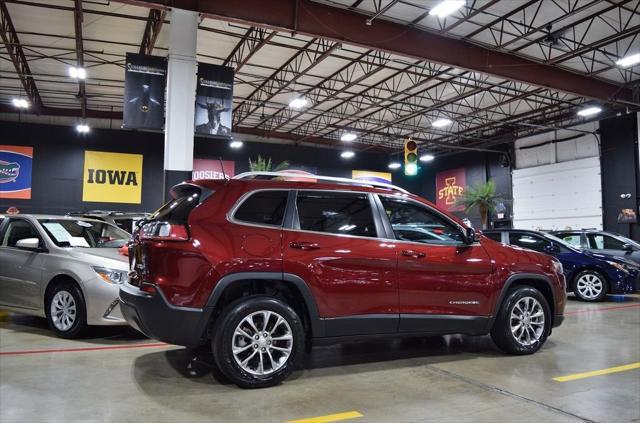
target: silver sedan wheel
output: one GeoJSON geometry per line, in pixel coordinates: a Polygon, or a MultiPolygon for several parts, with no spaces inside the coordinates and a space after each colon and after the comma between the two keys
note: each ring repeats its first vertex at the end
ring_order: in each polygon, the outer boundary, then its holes
{"type": "Polygon", "coordinates": [[[59,331],[68,331],[76,321],[77,313],[76,303],[72,294],[62,289],[55,294],[51,302],[50,309],[50,313],[53,324],[59,331]]]}
{"type": "Polygon", "coordinates": [[[272,374],[284,366],[291,354],[293,347],[293,336],[291,328],[285,319],[276,312],[265,310],[261,310],[246,316],[238,325],[233,333],[232,350],[236,363],[244,370],[254,375],[265,376],[272,374]]]}
{"type": "Polygon", "coordinates": [[[511,331],[516,341],[524,346],[530,346],[540,340],[543,335],[545,328],[545,317],[543,308],[539,301],[532,297],[523,297],[516,303],[511,312],[510,325],[511,331]]]}
{"type": "Polygon", "coordinates": [[[591,300],[596,298],[600,296],[604,288],[603,282],[599,276],[595,274],[591,273],[586,273],[580,277],[576,283],[576,287],[580,294],[583,298],[591,300]]]}

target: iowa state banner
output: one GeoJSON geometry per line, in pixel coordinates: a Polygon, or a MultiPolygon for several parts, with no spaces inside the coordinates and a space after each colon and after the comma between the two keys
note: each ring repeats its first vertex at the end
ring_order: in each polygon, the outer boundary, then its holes
{"type": "Polygon", "coordinates": [[[465,209],[464,206],[458,205],[457,200],[464,194],[466,187],[466,168],[458,168],[445,171],[436,174],[436,205],[440,208],[449,211],[461,211],[465,209]]]}
{"type": "Polygon", "coordinates": [[[143,155],[90,151],[85,151],[83,182],[83,202],[99,202],[120,203],[141,204],[141,198],[143,155]]]}
{"type": "Polygon", "coordinates": [[[33,147],[20,146],[0,145],[0,198],[21,199],[31,199],[32,166],[33,164],[33,147]]]}

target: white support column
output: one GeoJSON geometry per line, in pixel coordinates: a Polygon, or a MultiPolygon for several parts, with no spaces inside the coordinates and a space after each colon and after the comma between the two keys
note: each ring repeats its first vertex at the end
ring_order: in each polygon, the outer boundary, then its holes
{"type": "Polygon", "coordinates": [[[164,154],[164,181],[165,197],[167,197],[170,188],[177,183],[190,178],[193,167],[194,133],[194,121],[196,89],[197,60],[196,56],[197,32],[199,17],[197,12],[173,8],[170,13],[168,65],[167,80],[166,111],[164,154]]]}

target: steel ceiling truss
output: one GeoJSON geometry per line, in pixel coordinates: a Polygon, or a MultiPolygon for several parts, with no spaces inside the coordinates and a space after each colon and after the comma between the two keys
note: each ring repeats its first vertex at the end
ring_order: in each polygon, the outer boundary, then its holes
{"type": "Polygon", "coordinates": [[[25,93],[36,113],[39,113],[43,107],[43,103],[39,92],[31,72],[30,68],[9,13],[6,3],[2,0],[0,3],[0,32],[4,45],[17,73],[25,93]]]}
{"type": "MultiPolygon", "coordinates": [[[[75,38],[76,46],[76,66],[80,68],[84,68],[84,54],[82,30],[83,12],[82,0],[75,0],[74,15],[75,38]]],[[[86,118],[87,104],[87,99],[85,81],[82,79],[78,79],[79,90],[77,96],[78,100],[80,101],[82,118],[86,118]]]]}
{"type": "Polygon", "coordinates": [[[230,66],[234,68],[236,73],[250,60],[253,55],[273,38],[277,33],[277,31],[270,31],[262,28],[250,27],[223,63],[223,66],[230,66]]]}
{"type": "Polygon", "coordinates": [[[139,54],[148,55],[152,54],[158,36],[164,23],[166,15],[166,10],[150,9],[145,28],[142,41],[140,45],[139,54]]]}

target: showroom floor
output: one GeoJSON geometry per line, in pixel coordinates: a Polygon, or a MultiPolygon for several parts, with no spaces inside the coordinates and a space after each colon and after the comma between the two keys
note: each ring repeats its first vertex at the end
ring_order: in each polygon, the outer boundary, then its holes
{"type": "Polygon", "coordinates": [[[127,329],[111,328],[93,330],[87,339],[72,341],[58,339],[50,333],[42,319],[4,314],[0,327],[0,422],[78,421],[173,421],[278,422],[337,414],[334,419],[361,416],[353,421],[380,422],[464,421],[483,422],[508,421],[530,422],[599,421],[640,421],[640,369],[629,366],[627,370],[562,382],[552,378],[638,363],[640,359],[640,295],[634,295],[597,304],[580,303],[570,298],[564,325],[557,329],[539,354],[523,357],[505,356],[498,352],[487,337],[439,337],[314,348],[304,368],[281,386],[264,390],[243,390],[220,381],[212,370],[211,357],[206,351],[191,351],[150,341],[127,329]]]}

